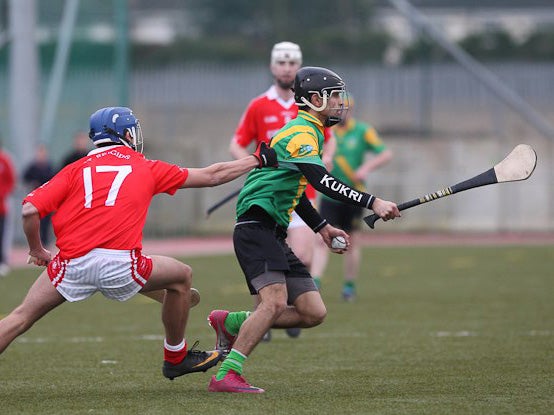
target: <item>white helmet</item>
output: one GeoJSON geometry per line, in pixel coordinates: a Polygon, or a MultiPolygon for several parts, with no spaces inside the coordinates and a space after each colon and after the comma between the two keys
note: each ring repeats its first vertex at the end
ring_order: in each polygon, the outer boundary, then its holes
{"type": "Polygon", "coordinates": [[[280,61],[294,61],[301,65],[302,63],[302,53],[300,47],[296,44],[288,41],[284,41],[274,45],[271,54],[271,65],[275,64],[280,61]]]}

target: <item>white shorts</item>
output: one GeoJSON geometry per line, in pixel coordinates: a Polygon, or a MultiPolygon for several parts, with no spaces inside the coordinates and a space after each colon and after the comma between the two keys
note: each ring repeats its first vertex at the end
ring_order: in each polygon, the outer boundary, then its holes
{"type": "Polygon", "coordinates": [[[70,259],[61,259],[58,254],[48,265],[48,275],[53,285],[66,300],[72,302],[83,300],[91,296],[99,290],[107,298],[123,301],[127,300],[140,291],[147,281],[152,271],[152,261],[150,257],[142,255],[140,250],[116,250],[95,248],[82,257],[70,259]]]}
{"type": "Polygon", "coordinates": [[[294,229],[302,226],[306,227],[308,226],[300,217],[294,210],[291,215],[291,221],[289,222],[288,229],[294,229]]]}

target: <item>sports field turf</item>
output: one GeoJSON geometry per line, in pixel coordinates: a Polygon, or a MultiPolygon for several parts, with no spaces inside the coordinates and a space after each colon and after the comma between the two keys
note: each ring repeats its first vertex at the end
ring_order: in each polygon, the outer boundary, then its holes
{"type": "MultiPolygon", "coordinates": [[[[554,247],[475,247],[366,248],[357,302],[345,304],[340,298],[341,259],[335,254],[322,284],[329,315],[322,326],[304,331],[298,339],[288,339],[283,331],[274,331],[273,342],[261,344],[245,364],[245,377],[253,384],[267,389],[264,395],[208,394],[208,380],[215,371],[184,376],[171,382],[161,376],[162,334],[158,304],[139,296],[127,303],[117,304],[98,295],[82,303],[62,305],[10,346],[0,358],[0,414],[411,414],[554,414],[554,247]]],[[[213,348],[214,335],[205,318],[212,308],[249,309],[251,302],[234,256],[186,258],[194,269],[195,285],[203,295],[200,305],[192,310],[187,331],[189,344],[198,339],[202,348],[213,348]]],[[[20,269],[0,281],[0,314],[5,315],[19,302],[36,275],[36,269],[20,269]]]]}

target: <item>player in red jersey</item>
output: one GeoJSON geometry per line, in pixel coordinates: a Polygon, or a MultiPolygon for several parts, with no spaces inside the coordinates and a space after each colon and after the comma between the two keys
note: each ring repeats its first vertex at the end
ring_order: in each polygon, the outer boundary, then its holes
{"type": "Polygon", "coordinates": [[[6,253],[4,252],[5,234],[6,236],[5,230],[7,226],[8,210],[8,204],[9,198],[15,186],[16,180],[16,172],[13,166],[11,158],[7,153],[3,151],[0,142],[0,277],[7,275],[9,271],[9,267],[7,263],[6,253]]]}
{"type": "MultiPolygon", "coordinates": [[[[302,53],[300,48],[297,44],[290,42],[281,42],[274,45],[271,54],[270,70],[274,78],[274,83],[268,90],[251,101],[243,114],[230,144],[230,152],[234,158],[238,159],[248,154],[247,148],[253,141],[257,144],[269,141],[278,130],[297,116],[298,110],[292,89],[296,73],[302,64],[302,53]]],[[[287,242],[295,254],[309,269],[312,261],[313,246],[316,242],[315,234],[294,211],[287,232],[287,242]]],[[[312,186],[308,185],[305,192],[309,200],[315,203],[316,193],[312,186]]],[[[300,333],[300,329],[294,328],[285,330],[290,337],[297,337],[300,333]]],[[[326,151],[322,160],[332,166],[332,152],[326,151]]],[[[325,139],[330,138],[329,130],[325,128],[325,139]]],[[[270,340],[270,331],[264,337],[265,342],[270,340]]],[[[255,303],[259,303],[256,298],[255,303]]]]}
{"type": "Polygon", "coordinates": [[[184,335],[189,310],[192,272],[189,266],[170,257],[158,256],[149,257],[142,254],[142,233],[152,196],[161,193],[174,194],[178,189],[185,188],[215,186],[234,179],[256,167],[276,166],[276,156],[273,150],[261,144],[254,154],[235,161],[216,163],[204,168],[185,168],[157,160],[148,160],[136,149],[143,144],[140,125],[130,109],[122,107],[108,107],[96,111],[90,118],[90,137],[96,146],[88,155],[64,168],[51,180],[28,194],[24,199],[22,211],[24,231],[29,245],[30,260],[40,266],[47,266],[30,289],[22,304],[0,321],[0,354],[18,336],[27,330],[44,315],[66,301],[84,300],[99,291],[108,298],[124,301],[139,292],[154,295],[165,289],[162,310],[162,320],[165,330],[163,375],[169,379],[189,373],[207,370],[218,362],[221,356],[219,351],[205,352],[188,348],[184,335]],[[51,253],[42,246],[39,235],[39,218],[55,211],[52,220],[59,252],[52,260],[51,253]]]}

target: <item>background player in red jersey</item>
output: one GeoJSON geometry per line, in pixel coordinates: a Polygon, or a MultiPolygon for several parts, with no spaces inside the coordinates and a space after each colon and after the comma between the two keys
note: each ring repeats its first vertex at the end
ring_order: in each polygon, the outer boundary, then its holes
{"type": "Polygon", "coordinates": [[[7,153],[2,150],[1,141],[0,144],[0,277],[7,275],[9,271],[9,267],[7,263],[7,253],[3,251],[6,243],[4,230],[7,228],[6,217],[7,219],[9,197],[15,187],[16,177],[16,172],[10,157],[7,153]]]}
{"type": "Polygon", "coordinates": [[[44,315],[66,301],[84,300],[99,291],[108,298],[125,301],[137,293],[149,293],[165,290],[162,309],[162,320],[165,330],[163,375],[169,379],[189,373],[207,370],[218,362],[221,356],[218,351],[204,352],[188,348],[184,336],[189,311],[192,272],[189,266],[172,258],[161,256],[148,257],[142,254],[142,232],[152,197],[159,193],[173,194],[180,188],[216,186],[234,179],[256,167],[277,165],[275,152],[264,145],[259,146],[254,154],[235,161],[216,163],[204,168],[185,168],[157,160],[148,160],[136,149],[142,146],[142,136],[139,123],[130,109],[122,107],[108,107],[96,111],[90,118],[90,137],[97,148],[81,159],[65,167],[48,182],[25,196],[22,210],[24,231],[29,245],[29,256],[36,265],[48,265],[30,289],[22,303],[0,322],[0,354],[18,336],[27,330],[44,315]],[[59,253],[52,260],[50,252],[43,247],[39,235],[39,219],[52,212],[59,253]]]}
{"type": "MultiPolygon", "coordinates": [[[[247,147],[253,142],[259,143],[268,142],[279,129],[298,115],[298,108],[294,100],[294,94],[292,90],[296,73],[302,64],[302,53],[300,48],[297,44],[290,42],[281,42],[274,45],[271,54],[270,70],[274,78],[274,83],[268,90],[251,101],[243,114],[230,144],[230,152],[235,159],[248,155],[247,147]]],[[[299,259],[310,269],[312,260],[313,247],[316,242],[316,235],[302,220],[294,211],[287,232],[287,243],[299,259]]],[[[307,197],[314,203],[316,194],[314,188],[309,185],[305,192],[307,197]]],[[[290,337],[297,337],[300,333],[300,329],[295,328],[285,330],[290,337]]],[[[332,153],[327,150],[323,158],[324,162],[329,161],[329,168],[332,163],[332,153]]],[[[265,342],[270,340],[270,331],[264,337],[265,342]]],[[[326,138],[331,137],[327,129],[326,129],[326,138]]]]}

